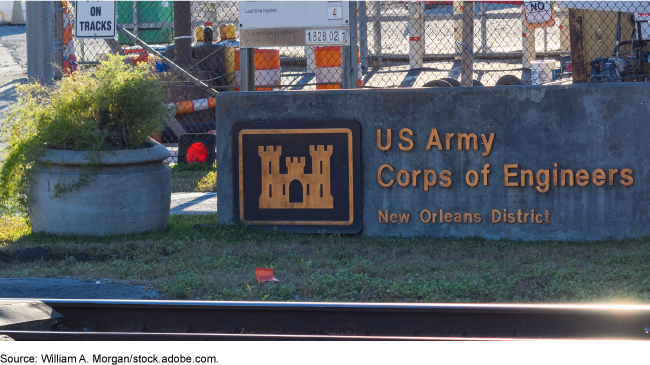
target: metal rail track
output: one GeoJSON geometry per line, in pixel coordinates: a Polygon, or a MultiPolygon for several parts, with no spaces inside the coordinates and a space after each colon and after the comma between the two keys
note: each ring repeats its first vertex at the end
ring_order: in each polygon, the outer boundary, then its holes
{"type": "Polygon", "coordinates": [[[65,316],[60,327],[51,332],[0,331],[17,340],[268,340],[371,340],[382,339],[393,340],[416,339],[424,340],[501,339],[606,339],[650,340],[650,306],[637,305],[453,304],[361,303],[312,303],[174,301],[116,300],[40,300],[65,316]]]}

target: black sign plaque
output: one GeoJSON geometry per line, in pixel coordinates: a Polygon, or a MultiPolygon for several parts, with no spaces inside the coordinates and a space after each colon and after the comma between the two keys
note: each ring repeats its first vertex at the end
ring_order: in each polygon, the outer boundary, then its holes
{"type": "Polygon", "coordinates": [[[233,185],[236,191],[234,197],[239,223],[303,232],[324,232],[357,233],[362,228],[361,195],[360,124],[356,121],[329,121],[325,122],[238,122],[233,127],[233,185]]]}

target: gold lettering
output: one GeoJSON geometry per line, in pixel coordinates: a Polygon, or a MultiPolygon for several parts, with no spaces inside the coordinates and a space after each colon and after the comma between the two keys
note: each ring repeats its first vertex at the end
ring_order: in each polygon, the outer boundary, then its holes
{"type": "Polygon", "coordinates": [[[568,169],[564,170],[565,169],[561,170],[561,186],[566,186],[566,176],[569,176],[569,186],[572,187],[574,186],[574,174],[572,170],[568,169]]]}
{"type": "Polygon", "coordinates": [[[465,142],[465,147],[466,151],[471,149],[470,141],[473,140],[474,150],[478,150],[478,139],[477,135],[473,133],[467,134],[463,133],[459,133],[458,136],[458,150],[462,150],[463,148],[463,139],[465,142]]]}
{"type": "Polygon", "coordinates": [[[541,193],[545,193],[549,190],[551,181],[550,180],[550,172],[548,169],[545,169],[537,171],[536,178],[537,185],[536,187],[537,191],[541,193]],[[541,180],[542,175],[545,178],[543,182],[541,180]]]}
{"type": "Polygon", "coordinates": [[[589,182],[589,175],[587,171],[583,169],[582,169],[576,172],[575,176],[576,184],[581,187],[582,187],[586,186],[589,182]]]}
{"type": "Polygon", "coordinates": [[[450,177],[452,176],[452,175],[451,171],[447,170],[443,170],[440,174],[440,180],[441,180],[440,184],[441,186],[446,188],[451,186],[452,185],[452,181],[450,177]]]}
{"type": "Polygon", "coordinates": [[[377,146],[379,150],[385,151],[390,149],[391,145],[391,129],[387,129],[386,145],[384,146],[381,145],[381,141],[382,139],[381,134],[381,129],[377,129],[377,146]]]}
{"type": "Polygon", "coordinates": [[[422,172],[422,170],[413,170],[412,174],[413,186],[414,187],[418,186],[417,185],[417,176],[421,174],[422,172]]]}
{"type": "Polygon", "coordinates": [[[489,140],[487,140],[484,134],[481,134],[482,139],[486,150],[485,151],[482,155],[484,157],[489,155],[491,151],[494,140],[495,134],[491,132],[489,140]]]}
{"type": "Polygon", "coordinates": [[[399,215],[400,223],[405,224],[409,223],[410,215],[410,213],[404,214],[400,213],[399,215]]]}
{"type": "Polygon", "coordinates": [[[485,164],[481,172],[483,176],[483,185],[486,186],[488,185],[488,175],[490,172],[490,164],[485,164]]]}
{"type": "Polygon", "coordinates": [[[437,146],[439,150],[443,150],[443,146],[441,145],[440,138],[436,127],[431,132],[428,143],[426,149],[426,150],[430,150],[432,146],[437,146]]]}
{"type": "Polygon", "coordinates": [[[491,214],[492,219],[492,223],[499,223],[501,220],[502,215],[500,211],[498,210],[493,209],[492,212],[492,216],[491,214]],[[498,213],[498,218],[497,216],[498,213]]]}
{"type": "Polygon", "coordinates": [[[453,218],[453,214],[451,213],[445,213],[444,216],[445,222],[450,223],[451,223],[453,218]]]}
{"type": "Polygon", "coordinates": [[[505,186],[508,187],[517,187],[518,183],[514,182],[510,182],[510,177],[516,177],[518,173],[513,173],[509,172],[509,169],[514,169],[518,168],[518,164],[505,164],[504,167],[504,174],[505,186]]]}
{"type": "Polygon", "coordinates": [[[451,148],[451,139],[453,139],[455,135],[455,133],[447,133],[446,136],[446,150],[450,150],[451,148]]]}
{"type": "Polygon", "coordinates": [[[394,172],[394,170],[392,166],[388,164],[382,164],[378,170],[377,175],[377,180],[379,184],[383,187],[387,188],[390,187],[394,184],[394,180],[392,178],[388,183],[384,183],[382,179],[382,174],[383,170],[387,168],[388,169],[392,172],[394,172]]]}
{"type": "Polygon", "coordinates": [[[378,216],[379,224],[385,223],[386,225],[388,222],[388,210],[386,210],[385,213],[381,211],[378,211],[378,216]],[[383,219],[383,223],[382,221],[383,219]]]}
{"type": "Polygon", "coordinates": [[[528,176],[528,186],[534,186],[533,177],[534,176],[532,170],[523,170],[523,168],[520,172],[520,186],[525,187],[526,185],[526,176],[528,176]]]}
{"type": "Polygon", "coordinates": [[[407,170],[400,170],[397,175],[397,182],[400,186],[405,187],[409,185],[410,181],[410,176],[407,170]],[[404,181],[403,182],[402,176],[404,176],[406,177],[404,181]]]}
{"type": "Polygon", "coordinates": [[[625,180],[620,180],[620,183],[624,186],[628,187],[632,185],[634,181],[631,175],[633,175],[633,171],[630,169],[626,168],[622,170],[620,174],[622,179],[624,179],[625,180]]]}
{"type": "Polygon", "coordinates": [[[597,186],[601,186],[604,185],[607,179],[607,175],[603,169],[597,169],[593,171],[592,176],[592,180],[593,184],[597,186]]]}
{"type": "Polygon", "coordinates": [[[474,219],[476,223],[480,223],[482,222],[482,218],[480,213],[475,213],[474,215],[474,219]]]}
{"type": "Polygon", "coordinates": [[[413,147],[414,145],[412,140],[408,137],[404,136],[405,133],[409,134],[410,137],[414,136],[413,135],[413,131],[407,128],[404,128],[400,130],[399,135],[400,139],[408,143],[408,147],[406,147],[401,143],[398,144],[399,149],[403,151],[410,151],[413,147]]]}
{"type": "Polygon", "coordinates": [[[390,221],[391,223],[396,224],[398,221],[398,215],[394,213],[390,214],[390,221]]]}
{"type": "Polygon", "coordinates": [[[473,223],[473,217],[471,213],[464,213],[463,217],[464,219],[464,223],[473,223]]]}
{"type": "Polygon", "coordinates": [[[474,170],[469,170],[466,174],[465,178],[467,185],[471,187],[475,187],[479,182],[479,177],[478,173],[474,170]],[[474,181],[472,183],[472,176],[474,181]]]}
{"type": "Polygon", "coordinates": [[[609,186],[614,186],[614,180],[616,173],[620,172],[619,171],[618,169],[609,169],[609,186]]]}
{"type": "Polygon", "coordinates": [[[420,214],[420,218],[423,223],[428,223],[430,222],[432,217],[431,218],[431,213],[429,210],[425,209],[423,210],[422,210],[420,214]],[[424,216],[425,212],[428,216],[427,219],[424,219],[424,216]]]}
{"type": "Polygon", "coordinates": [[[432,187],[436,185],[437,181],[437,175],[435,171],[433,170],[424,170],[423,180],[424,186],[424,191],[428,191],[430,186],[431,187],[432,187]],[[432,180],[429,180],[429,176],[432,176],[432,180]]]}

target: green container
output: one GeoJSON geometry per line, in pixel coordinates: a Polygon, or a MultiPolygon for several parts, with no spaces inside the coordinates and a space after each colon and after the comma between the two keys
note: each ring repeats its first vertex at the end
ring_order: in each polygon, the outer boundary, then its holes
{"type": "MultiPolygon", "coordinates": [[[[137,36],[145,42],[149,44],[168,44],[173,42],[173,1],[118,1],[117,8],[118,23],[126,26],[125,28],[133,32],[133,28],[128,26],[133,24],[134,16],[134,3],[137,7],[137,22],[139,26],[137,36]]],[[[122,45],[131,45],[135,44],[126,35],[119,33],[119,43],[122,45]]]]}

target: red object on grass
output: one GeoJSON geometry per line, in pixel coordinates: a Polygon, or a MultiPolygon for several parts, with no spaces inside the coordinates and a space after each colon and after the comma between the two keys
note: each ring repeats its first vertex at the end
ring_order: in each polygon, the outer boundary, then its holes
{"type": "Polygon", "coordinates": [[[273,273],[273,269],[265,268],[255,268],[255,276],[261,284],[261,282],[279,282],[279,280],[275,278],[273,273]]]}
{"type": "Polygon", "coordinates": [[[186,159],[187,163],[191,163],[198,162],[203,164],[206,160],[208,155],[206,146],[202,143],[198,142],[194,142],[188,147],[186,155],[186,159]]]}

